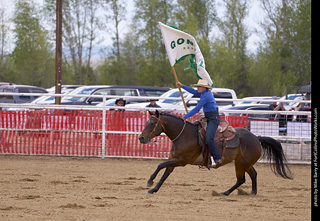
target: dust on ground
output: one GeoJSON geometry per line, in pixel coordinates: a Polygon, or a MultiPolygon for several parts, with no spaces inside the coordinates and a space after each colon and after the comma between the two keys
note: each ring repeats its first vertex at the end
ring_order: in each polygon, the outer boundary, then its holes
{"type": "MultiPolygon", "coordinates": [[[[159,160],[81,158],[63,157],[21,156],[0,156],[0,220],[142,220],[260,220],[311,220],[311,166],[294,165],[290,167],[294,175],[294,180],[288,180],[275,176],[270,169],[269,164],[257,164],[255,167],[258,173],[258,192],[257,196],[251,195],[251,179],[246,173],[246,183],[236,190],[229,197],[218,194],[230,188],[236,182],[234,164],[228,164],[216,170],[200,169],[196,166],[188,166],[175,169],[158,192],[152,195],[147,194],[146,182],[159,163],[164,162],[159,160]]],[[[163,173],[160,172],[155,181],[155,185],[163,173]]]]}

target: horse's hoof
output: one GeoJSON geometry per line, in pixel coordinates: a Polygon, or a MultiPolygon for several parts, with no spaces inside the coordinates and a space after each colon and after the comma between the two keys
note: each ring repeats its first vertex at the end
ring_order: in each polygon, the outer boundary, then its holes
{"type": "Polygon", "coordinates": [[[154,183],[152,180],[149,180],[147,183],[147,187],[152,187],[154,183]]]}
{"type": "Polygon", "coordinates": [[[148,191],[147,190],[147,194],[152,194],[156,192],[156,191],[152,189],[148,191]]]}
{"type": "Polygon", "coordinates": [[[237,189],[238,191],[238,195],[250,195],[248,193],[241,189],[237,189]]]}
{"type": "Polygon", "coordinates": [[[220,196],[221,194],[213,190],[211,195],[214,196],[220,196]]]}
{"type": "Polygon", "coordinates": [[[220,194],[227,196],[231,193],[226,192],[224,192],[220,194]]]}

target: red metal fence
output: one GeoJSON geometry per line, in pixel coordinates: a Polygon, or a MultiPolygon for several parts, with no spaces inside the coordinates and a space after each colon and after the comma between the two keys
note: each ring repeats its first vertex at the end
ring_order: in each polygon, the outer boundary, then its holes
{"type": "MultiPolygon", "coordinates": [[[[8,111],[0,111],[0,154],[15,154],[48,155],[83,156],[114,157],[167,158],[171,147],[171,140],[163,134],[156,138],[157,142],[144,145],[139,142],[138,137],[149,118],[148,112],[136,111],[106,111],[105,124],[103,124],[103,115],[101,110],[53,110],[48,110],[8,111]],[[105,133],[105,139],[102,143],[103,137],[105,133]]],[[[235,127],[241,127],[248,128],[248,119],[247,115],[226,117],[230,124],[235,127]]],[[[201,116],[197,115],[192,118],[193,122],[201,116]]],[[[220,119],[226,119],[222,115],[220,119]]]]}

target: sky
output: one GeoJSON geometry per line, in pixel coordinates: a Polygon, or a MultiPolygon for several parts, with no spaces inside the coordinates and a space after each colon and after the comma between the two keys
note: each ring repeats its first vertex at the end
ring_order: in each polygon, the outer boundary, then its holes
{"type": "MultiPolygon", "coordinates": [[[[250,53],[256,53],[258,46],[258,42],[261,41],[261,37],[253,30],[260,30],[259,22],[263,20],[264,16],[264,12],[259,6],[259,0],[248,0],[250,6],[249,10],[249,14],[245,21],[248,27],[251,34],[248,40],[247,48],[250,53]]],[[[134,0],[126,0],[127,5],[126,8],[127,9],[126,20],[120,23],[120,33],[122,37],[127,33],[130,23],[131,19],[134,14],[134,0]]],[[[6,12],[8,15],[12,15],[14,10],[15,1],[0,0],[0,3],[2,7],[6,8],[6,12]]],[[[101,42],[97,45],[97,48],[104,48],[112,45],[112,42],[110,34],[111,33],[105,32],[101,42]]],[[[224,11],[224,0],[216,0],[217,11],[219,17],[223,17],[224,11]]],[[[217,31],[213,31],[211,34],[211,38],[218,37],[220,33],[217,31]]],[[[34,0],[37,4],[41,5],[43,4],[43,0],[34,0]]],[[[94,56],[100,56],[97,51],[94,56]]],[[[10,24],[11,28],[13,28],[13,24],[10,24]]]]}
{"type": "MultiPolygon", "coordinates": [[[[250,8],[249,9],[249,14],[248,16],[245,20],[249,28],[249,31],[252,32],[248,40],[248,43],[247,48],[249,52],[255,53],[258,47],[258,42],[260,41],[260,37],[253,31],[256,30],[262,31],[258,23],[263,21],[265,15],[262,9],[260,8],[258,0],[248,0],[250,8]]],[[[122,33],[120,34],[124,35],[127,31],[126,26],[127,28],[130,24],[130,18],[133,16],[134,12],[134,0],[127,0],[127,20],[121,23],[122,29],[121,27],[122,33]]],[[[217,12],[219,17],[223,17],[224,11],[225,11],[224,4],[224,0],[216,0],[217,12]]],[[[212,38],[216,37],[214,36],[219,36],[219,33],[213,33],[215,32],[211,33],[212,38]]],[[[109,38],[109,39],[111,43],[111,38],[109,38]]],[[[105,41],[108,42],[108,40],[105,41]]]]}

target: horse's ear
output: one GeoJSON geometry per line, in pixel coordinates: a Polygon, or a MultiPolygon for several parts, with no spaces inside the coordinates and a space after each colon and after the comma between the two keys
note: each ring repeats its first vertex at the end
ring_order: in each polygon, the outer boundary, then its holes
{"type": "Polygon", "coordinates": [[[155,114],[157,118],[158,118],[160,114],[158,110],[156,110],[155,114]]]}
{"type": "Polygon", "coordinates": [[[150,111],[148,111],[151,116],[154,114],[150,111]]]}

